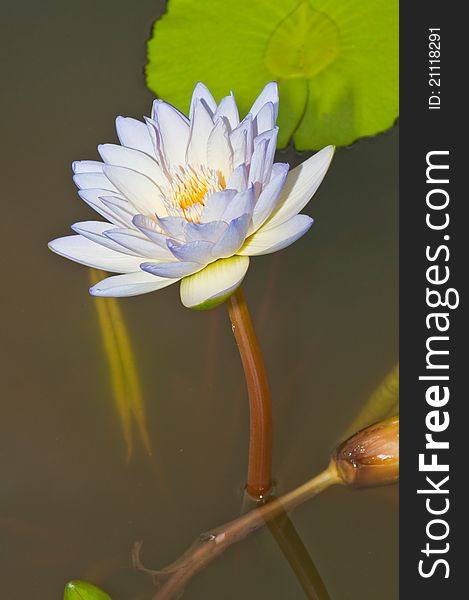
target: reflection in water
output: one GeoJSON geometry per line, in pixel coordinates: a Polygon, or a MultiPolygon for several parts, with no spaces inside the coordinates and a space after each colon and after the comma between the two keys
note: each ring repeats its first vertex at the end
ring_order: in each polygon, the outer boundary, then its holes
{"type": "Polygon", "coordinates": [[[333,460],[322,473],[279,499],[263,504],[238,518],[214,529],[201,534],[185,553],[173,563],[161,570],[150,570],[143,566],[140,559],[141,543],[137,543],[134,548],[133,557],[134,567],[151,575],[156,583],[160,588],[154,600],[172,600],[179,599],[190,580],[231,546],[242,541],[248,536],[261,528],[271,519],[281,514],[286,510],[291,510],[300,504],[312,498],[331,486],[342,483],[333,460]]]}
{"type": "MultiPolygon", "coordinates": [[[[181,557],[164,569],[150,570],[143,566],[140,559],[142,543],[134,544],[133,560],[134,567],[151,575],[160,588],[154,600],[174,600],[180,598],[186,586],[191,579],[232,545],[240,542],[273,519],[284,516],[286,510],[292,510],[337,483],[357,490],[397,483],[399,478],[399,417],[394,418],[378,422],[356,433],[336,448],[326,469],[302,485],[281,497],[262,504],[237,519],[202,534],[181,557]]],[[[329,598],[327,591],[305,548],[291,526],[289,531],[290,539],[278,522],[269,526],[309,598],[320,600],[329,598]]]]}
{"type": "MultiPolygon", "coordinates": [[[[300,536],[289,517],[286,511],[282,508],[277,516],[265,522],[277,544],[291,567],[308,600],[330,600],[330,597],[318,571],[307,549],[300,536]]],[[[268,501],[276,501],[275,497],[271,496],[268,501]]]]}
{"type": "Polygon", "coordinates": [[[346,439],[355,432],[368,425],[378,420],[398,414],[399,410],[399,366],[397,363],[381,382],[371,395],[359,412],[357,416],[343,434],[342,439],[346,439]]]}
{"type": "MultiPolygon", "coordinates": [[[[152,453],[138,374],[132,348],[127,330],[118,302],[115,298],[96,298],[94,302],[97,310],[100,328],[108,361],[115,405],[120,418],[124,438],[127,450],[127,460],[130,460],[133,450],[133,442],[132,419],[134,419],[142,442],[148,454],[152,453]]],[[[90,269],[90,280],[92,286],[106,276],[103,272],[95,269],[90,269]]]]}

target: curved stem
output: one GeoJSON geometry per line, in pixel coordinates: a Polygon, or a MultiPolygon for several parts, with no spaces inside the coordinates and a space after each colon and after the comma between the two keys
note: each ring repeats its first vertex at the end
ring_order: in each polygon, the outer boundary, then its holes
{"type": "Polygon", "coordinates": [[[247,490],[250,495],[257,498],[262,498],[270,490],[272,483],[272,422],[271,399],[266,370],[260,348],[242,289],[239,287],[227,301],[228,312],[232,325],[232,329],[240,354],[245,376],[249,399],[250,415],[249,460],[248,465],[247,490]]]}
{"type": "Polygon", "coordinates": [[[335,463],[331,462],[327,469],[306,483],[280,498],[263,505],[249,512],[237,519],[202,534],[186,552],[177,560],[166,568],[156,571],[147,569],[141,564],[139,555],[141,547],[137,545],[134,549],[133,558],[134,566],[139,569],[152,575],[161,586],[154,600],[172,600],[180,597],[183,589],[192,578],[233,544],[240,542],[248,536],[261,528],[269,521],[285,511],[290,510],[317,495],[332,485],[342,483],[337,473],[335,463]]]}

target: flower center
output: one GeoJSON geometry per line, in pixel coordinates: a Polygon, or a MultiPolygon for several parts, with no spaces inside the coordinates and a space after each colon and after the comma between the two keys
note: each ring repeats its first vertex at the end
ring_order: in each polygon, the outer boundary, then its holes
{"type": "Polygon", "coordinates": [[[202,211],[209,197],[214,193],[223,190],[226,185],[223,175],[219,171],[202,166],[196,171],[190,164],[184,167],[180,167],[173,177],[171,189],[171,200],[172,206],[180,216],[184,217],[187,221],[192,222],[199,223],[202,211]]]}

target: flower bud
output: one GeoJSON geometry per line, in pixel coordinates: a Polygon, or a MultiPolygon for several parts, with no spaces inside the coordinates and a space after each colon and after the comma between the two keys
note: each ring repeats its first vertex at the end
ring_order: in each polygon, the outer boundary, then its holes
{"type": "Polygon", "coordinates": [[[81,581],[72,581],[66,584],[64,592],[64,600],[111,600],[109,595],[95,586],[89,583],[81,581]]]}
{"type": "Polygon", "coordinates": [[[376,423],[360,431],[342,443],[336,450],[333,456],[339,476],[346,485],[358,488],[363,488],[384,485],[397,482],[399,478],[399,417],[394,417],[376,423]]]}

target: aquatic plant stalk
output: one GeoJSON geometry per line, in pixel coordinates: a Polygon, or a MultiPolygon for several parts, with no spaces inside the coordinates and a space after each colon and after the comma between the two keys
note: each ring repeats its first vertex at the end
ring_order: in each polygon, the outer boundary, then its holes
{"type": "Polygon", "coordinates": [[[334,462],[331,462],[327,469],[306,483],[277,500],[272,501],[247,513],[239,518],[202,534],[188,550],[175,562],[162,570],[149,570],[141,565],[139,555],[142,544],[138,544],[134,547],[133,560],[135,567],[152,575],[157,582],[162,584],[154,600],[167,600],[179,598],[188,581],[229,547],[234,544],[241,541],[249,535],[264,526],[266,522],[287,510],[291,510],[300,504],[312,498],[332,485],[342,482],[339,476],[334,462]]]}
{"type": "MultiPolygon", "coordinates": [[[[124,438],[127,450],[127,461],[130,460],[133,450],[132,419],[134,420],[144,447],[148,455],[152,455],[151,443],[146,420],[146,416],[137,368],[130,339],[122,313],[114,297],[95,301],[103,342],[109,366],[114,399],[121,423],[124,438]]],[[[95,269],[90,269],[90,280],[92,284],[102,279],[103,273],[95,269]]]]}
{"type": "Polygon", "coordinates": [[[239,287],[227,302],[228,311],[232,326],[232,330],[239,350],[244,371],[249,400],[250,424],[248,470],[247,481],[247,493],[253,497],[262,498],[271,489],[272,481],[272,420],[271,399],[267,375],[263,358],[250,316],[243,290],[239,287]]]}
{"type": "Polygon", "coordinates": [[[304,484],[278,499],[264,504],[233,521],[200,535],[193,545],[176,561],[162,570],[151,570],[144,567],[140,561],[141,543],[134,545],[133,560],[135,567],[151,575],[161,587],[154,600],[169,600],[180,597],[184,588],[188,581],[232,544],[239,542],[260,528],[270,520],[312,498],[332,485],[340,483],[350,488],[364,488],[389,484],[397,482],[399,477],[399,417],[376,423],[358,432],[335,449],[328,467],[318,475],[304,484]]]}
{"type": "MultiPolygon", "coordinates": [[[[267,526],[281,551],[288,562],[300,585],[305,595],[308,600],[330,600],[330,597],[318,571],[308,551],[296,529],[285,510],[282,510],[278,515],[266,522],[267,526]]],[[[277,499],[273,498],[268,501],[274,501],[277,499]]]]}
{"type": "Polygon", "coordinates": [[[397,363],[381,382],[368,399],[356,417],[343,434],[340,439],[346,439],[363,427],[378,420],[398,414],[399,410],[399,363],[397,363]]]}

